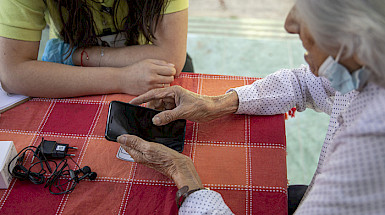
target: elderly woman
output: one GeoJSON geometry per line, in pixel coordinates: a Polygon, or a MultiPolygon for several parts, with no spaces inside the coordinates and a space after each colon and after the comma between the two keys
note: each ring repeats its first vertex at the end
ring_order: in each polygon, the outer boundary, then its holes
{"type": "MultiPolygon", "coordinates": [[[[138,104],[150,101],[152,106],[158,108],[162,106],[169,110],[163,111],[153,118],[154,125],[163,125],[173,120],[182,118],[200,122],[216,118],[230,113],[264,115],[284,113],[294,106],[300,111],[310,108],[330,114],[330,124],[320,156],[317,170],[295,214],[385,214],[385,53],[385,5],[383,0],[298,0],[288,16],[285,25],[286,30],[290,33],[298,34],[307,52],[305,58],[309,66],[303,66],[298,69],[284,69],[250,85],[229,90],[225,95],[213,97],[198,95],[176,86],[163,89],[156,89],[134,99],[131,103],[138,104]]],[[[209,214],[214,213],[227,214],[231,212],[218,193],[204,189],[190,158],[169,149],[159,144],[147,142],[135,136],[123,135],[118,140],[136,161],[156,169],[174,180],[178,188],[178,203],[182,204],[179,213],[195,212],[209,214]]]]}

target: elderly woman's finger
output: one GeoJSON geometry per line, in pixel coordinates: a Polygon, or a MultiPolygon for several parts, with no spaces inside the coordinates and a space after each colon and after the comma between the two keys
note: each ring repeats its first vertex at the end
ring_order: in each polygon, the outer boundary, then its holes
{"type": "Polygon", "coordinates": [[[144,157],[144,155],[150,146],[147,144],[151,144],[150,143],[136,136],[132,135],[122,135],[117,138],[117,140],[121,145],[125,151],[131,155],[135,162],[141,163],[145,163],[147,161],[144,157]]]}
{"type": "Polygon", "coordinates": [[[125,134],[120,136],[117,139],[118,143],[119,143],[126,146],[138,151],[142,152],[144,151],[148,148],[147,144],[148,142],[134,135],[125,134]]]}
{"type": "Polygon", "coordinates": [[[164,109],[169,110],[176,108],[175,99],[173,98],[167,97],[163,99],[164,107],[164,109]]]}
{"type": "Polygon", "coordinates": [[[147,107],[153,109],[160,110],[164,110],[164,104],[162,99],[157,99],[155,100],[150,101],[147,103],[147,107]]]}
{"type": "Polygon", "coordinates": [[[138,105],[154,100],[162,99],[166,97],[172,96],[173,92],[172,87],[168,87],[166,88],[160,88],[151,90],[137,97],[130,101],[131,104],[138,105]]]}
{"type": "Polygon", "coordinates": [[[176,108],[172,110],[166,110],[154,116],[152,120],[153,124],[158,126],[165,125],[169,123],[178,119],[182,119],[183,117],[183,112],[180,111],[179,108],[176,108]]]}

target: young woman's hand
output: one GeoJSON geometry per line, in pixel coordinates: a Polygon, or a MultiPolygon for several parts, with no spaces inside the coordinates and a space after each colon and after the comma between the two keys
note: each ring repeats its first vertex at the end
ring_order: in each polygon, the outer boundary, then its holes
{"type": "Polygon", "coordinates": [[[127,67],[122,68],[124,71],[123,78],[120,83],[122,87],[122,92],[133,95],[139,95],[144,93],[152,89],[165,87],[169,86],[174,81],[174,77],[176,73],[174,65],[161,60],[150,59],[146,59],[138,62],[134,64],[127,67]]]}

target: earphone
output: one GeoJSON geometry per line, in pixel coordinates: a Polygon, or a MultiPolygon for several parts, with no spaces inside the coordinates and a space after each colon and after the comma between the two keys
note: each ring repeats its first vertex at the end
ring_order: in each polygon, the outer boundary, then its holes
{"type": "Polygon", "coordinates": [[[89,177],[89,180],[95,180],[97,176],[97,174],[96,172],[92,172],[90,167],[86,166],[82,167],[84,168],[79,169],[74,171],[75,170],[69,170],[69,173],[71,180],[75,181],[77,183],[85,178],[89,177]],[[84,175],[79,178],[78,176],[81,173],[84,175]]]}

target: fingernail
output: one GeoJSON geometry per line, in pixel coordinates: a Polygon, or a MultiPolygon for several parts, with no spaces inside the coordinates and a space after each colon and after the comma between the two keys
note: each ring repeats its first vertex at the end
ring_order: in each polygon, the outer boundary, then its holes
{"type": "Polygon", "coordinates": [[[169,66],[175,67],[175,65],[171,63],[168,63],[169,66]]]}
{"type": "Polygon", "coordinates": [[[161,123],[161,119],[157,116],[155,116],[155,118],[154,116],[152,120],[155,125],[159,125],[161,123]]]}
{"type": "Polygon", "coordinates": [[[117,140],[117,141],[121,143],[125,143],[127,138],[128,137],[122,135],[118,137],[117,140]]]}

